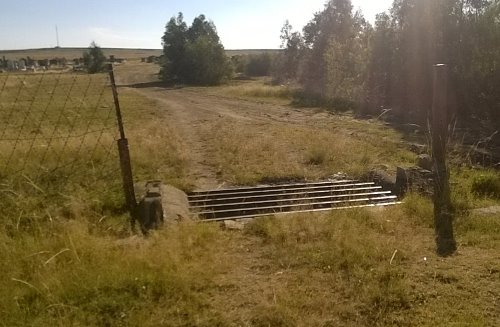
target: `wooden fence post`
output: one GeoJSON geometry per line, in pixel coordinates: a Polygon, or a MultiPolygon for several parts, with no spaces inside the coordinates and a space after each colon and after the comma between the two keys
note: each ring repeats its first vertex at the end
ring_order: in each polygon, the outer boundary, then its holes
{"type": "Polygon", "coordinates": [[[449,123],[447,107],[448,66],[443,64],[434,65],[434,88],[431,129],[434,184],[434,212],[437,253],[441,256],[448,256],[452,254],[456,251],[456,244],[453,233],[453,215],[450,197],[449,174],[446,163],[446,150],[448,135],[448,127],[449,123]]]}
{"type": "Polygon", "coordinates": [[[132,229],[134,227],[137,217],[137,205],[133,180],[130,156],[128,142],[128,140],[125,135],[121,111],[112,63],[108,67],[109,74],[114,101],[118,127],[119,128],[120,138],[117,142],[118,146],[124,193],[127,207],[130,213],[132,229]]]}

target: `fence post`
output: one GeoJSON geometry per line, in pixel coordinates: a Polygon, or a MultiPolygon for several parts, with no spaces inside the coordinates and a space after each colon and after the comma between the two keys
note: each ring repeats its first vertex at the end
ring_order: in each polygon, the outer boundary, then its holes
{"type": "Polygon", "coordinates": [[[452,254],[456,251],[456,244],[453,233],[453,227],[452,223],[453,219],[452,209],[450,197],[449,174],[446,163],[446,150],[448,134],[448,128],[449,122],[447,108],[448,66],[443,64],[434,65],[434,89],[431,126],[432,148],[434,183],[434,212],[437,253],[442,256],[448,256],[452,254]]]}
{"type": "Polygon", "coordinates": [[[123,185],[124,193],[126,202],[131,218],[132,227],[134,227],[137,213],[137,204],[135,194],[133,179],[128,142],[125,134],[119,101],[113,68],[113,64],[109,64],[108,67],[115,107],[118,126],[120,134],[120,138],[117,142],[118,146],[123,185]]]}

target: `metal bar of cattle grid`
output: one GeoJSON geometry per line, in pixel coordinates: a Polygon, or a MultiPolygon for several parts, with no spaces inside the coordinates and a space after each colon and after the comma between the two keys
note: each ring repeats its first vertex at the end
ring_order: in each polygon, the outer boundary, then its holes
{"type": "Polygon", "coordinates": [[[257,187],[247,187],[199,192],[194,192],[188,195],[190,209],[193,214],[204,220],[211,221],[228,220],[271,215],[281,213],[310,212],[334,210],[339,208],[383,206],[398,204],[397,197],[373,182],[361,182],[349,179],[311,183],[305,183],[273,185],[265,185],[257,187]]]}
{"type": "Polygon", "coordinates": [[[318,191],[316,190],[310,191],[306,190],[301,192],[289,193],[266,194],[262,195],[255,195],[245,196],[226,198],[208,199],[194,200],[188,200],[192,208],[198,207],[200,202],[206,205],[212,204],[232,202],[241,201],[245,201],[249,200],[252,201],[263,200],[261,201],[268,200],[278,198],[286,196],[288,197],[297,196],[306,196],[306,195],[310,197],[343,192],[363,191],[374,190],[379,190],[383,188],[380,186],[373,186],[369,187],[365,187],[345,189],[336,189],[322,190],[318,191]]]}
{"type": "Polygon", "coordinates": [[[310,186],[314,186],[329,185],[346,183],[357,182],[354,180],[333,180],[331,181],[318,182],[306,183],[284,184],[270,185],[266,185],[251,187],[242,187],[219,189],[207,191],[199,191],[190,193],[191,195],[206,194],[215,194],[224,193],[228,191],[232,192],[256,191],[270,189],[274,189],[278,187],[285,188],[291,187],[293,188],[301,186],[305,187],[310,186]]]}
{"type": "Polygon", "coordinates": [[[352,206],[336,207],[320,209],[310,210],[302,210],[290,212],[279,212],[265,213],[258,215],[244,215],[231,217],[221,218],[204,219],[200,222],[217,222],[231,220],[242,219],[246,219],[260,217],[264,217],[284,215],[290,214],[309,213],[320,212],[324,212],[338,210],[354,209],[365,208],[384,207],[396,205],[401,204],[401,202],[386,202],[388,203],[372,204],[360,205],[352,206]]]}
{"type": "Polygon", "coordinates": [[[247,202],[229,203],[212,205],[200,206],[192,206],[193,209],[200,208],[210,208],[233,207],[241,207],[242,209],[247,206],[253,205],[273,203],[290,202],[296,202],[311,201],[307,203],[316,203],[313,201],[320,200],[331,199],[348,198],[360,196],[374,195],[378,195],[391,194],[391,191],[381,191],[383,192],[361,193],[345,194],[330,196],[305,197],[301,198],[278,199],[274,200],[267,200],[255,202],[247,202]]]}
{"type": "Polygon", "coordinates": [[[374,197],[372,198],[368,197],[357,199],[344,200],[334,201],[329,201],[313,203],[306,203],[296,204],[277,206],[257,207],[240,209],[235,209],[215,211],[208,211],[198,213],[201,215],[214,214],[244,211],[250,211],[269,210],[291,208],[298,207],[328,205],[337,204],[355,202],[372,201],[387,200],[394,200],[398,198],[395,196],[386,196],[384,197],[374,197]]]}
{"type": "Polygon", "coordinates": [[[204,195],[191,193],[188,196],[189,199],[206,199],[215,198],[219,199],[225,197],[231,197],[235,195],[243,195],[262,194],[285,193],[291,191],[309,190],[313,189],[318,190],[323,189],[330,189],[334,188],[336,189],[344,187],[355,186],[364,186],[375,185],[375,183],[371,182],[369,183],[362,183],[339,185],[333,185],[305,187],[291,188],[281,189],[283,188],[277,188],[259,191],[230,192],[221,194],[208,194],[204,195]]]}

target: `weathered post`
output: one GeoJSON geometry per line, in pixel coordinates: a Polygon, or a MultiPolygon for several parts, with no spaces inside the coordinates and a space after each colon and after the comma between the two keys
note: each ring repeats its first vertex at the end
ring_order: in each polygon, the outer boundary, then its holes
{"type": "Polygon", "coordinates": [[[112,90],[114,99],[116,114],[120,135],[120,139],[117,141],[119,153],[124,193],[127,206],[131,216],[132,227],[134,227],[137,213],[137,204],[135,194],[132,171],[129,150],[128,141],[125,135],[117,89],[113,69],[113,65],[109,63],[108,67],[112,90]]]}
{"type": "Polygon", "coordinates": [[[452,209],[450,197],[449,174],[446,163],[446,149],[448,134],[448,127],[449,123],[447,107],[447,96],[448,66],[443,64],[434,65],[434,88],[431,130],[434,183],[434,212],[437,253],[442,256],[448,256],[452,254],[456,251],[456,244],[453,233],[453,227],[452,223],[453,219],[452,209]]]}

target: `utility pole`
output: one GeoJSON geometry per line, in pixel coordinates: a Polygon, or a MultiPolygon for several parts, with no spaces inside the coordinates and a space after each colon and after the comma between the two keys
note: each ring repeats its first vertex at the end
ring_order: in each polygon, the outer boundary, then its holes
{"type": "Polygon", "coordinates": [[[55,26],[56,32],[56,38],[57,44],[56,48],[60,48],[59,36],[58,31],[58,27],[57,25],[55,26]]]}

